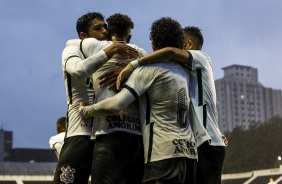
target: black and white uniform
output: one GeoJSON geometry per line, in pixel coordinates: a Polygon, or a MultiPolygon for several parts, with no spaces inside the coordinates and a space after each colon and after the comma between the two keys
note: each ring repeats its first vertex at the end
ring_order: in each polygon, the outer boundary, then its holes
{"type": "Polygon", "coordinates": [[[139,96],[139,107],[142,125],[145,154],[145,163],[147,163],[177,157],[185,157],[194,159],[197,158],[195,147],[195,141],[188,118],[188,114],[190,98],[189,99],[188,92],[189,76],[185,69],[180,65],[176,63],[158,63],[135,69],[128,80],[125,85],[133,94],[139,96]]]}
{"type": "MultiPolygon", "coordinates": [[[[136,184],[141,183],[143,171],[143,155],[140,116],[137,102],[134,102],[124,109],[119,113],[115,113],[104,116],[95,116],[92,131],[92,137],[95,141],[95,146],[93,158],[92,172],[91,173],[92,183],[106,183],[110,184],[134,183],[136,184]]],[[[118,59],[118,56],[114,56],[95,72],[92,75],[94,91],[95,91],[95,98],[94,103],[97,103],[109,97],[113,96],[117,93],[114,89],[110,89],[106,86],[100,86],[97,79],[99,76],[108,70],[113,68],[117,65],[125,65],[133,60],[124,60],[118,59]]],[[[82,49],[86,57],[92,56],[113,42],[101,42],[95,44],[96,40],[92,38],[82,40],[82,49]]],[[[147,54],[144,49],[132,44],[127,44],[139,51],[139,58],[147,54]]]]}
{"type": "MultiPolygon", "coordinates": [[[[197,152],[194,138],[188,118],[189,104],[190,100],[188,93],[189,76],[186,70],[181,65],[171,62],[173,63],[160,63],[138,68],[134,71],[126,83],[126,88],[139,97],[139,107],[141,118],[143,139],[145,155],[145,159],[144,182],[157,179],[169,181],[169,177],[173,178],[174,176],[169,175],[166,170],[163,170],[162,167],[158,167],[159,163],[164,163],[173,158],[182,158],[197,159],[197,152]]],[[[192,177],[192,173],[188,177],[192,177]]]]}
{"type": "MultiPolygon", "coordinates": [[[[84,102],[93,105],[94,97],[93,82],[92,84],[91,74],[106,62],[108,59],[103,50],[93,56],[86,59],[81,51],[79,46],[73,45],[65,48],[62,54],[62,65],[64,76],[67,98],[68,109],[67,110],[67,126],[66,137],[57,166],[53,181],[54,184],[63,183],[71,183],[84,184],[88,183],[91,169],[92,158],[93,156],[94,142],[90,140],[93,121],[92,118],[86,119],[82,118],[78,113],[79,103],[84,102]]],[[[81,43],[79,39],[77,43],[81,43]]]]}
{"type": "Polygon", "coordinates": [[[221,179],[221,174],[225,153],[225,145],[222,139],[222,135],[219,129],[216,105],[216,93],[211,60],[209,56],[203,52],[199,50],[189,50],[191,61],[190,59],[191,66],[188,66],[190,73],[190,88],[189,92],[191,100],[191,109],[190,109],[192,113],[191,118],[192,126],[198,148],[198,155],[197,176],[196,183],[199,184],[212,183],[216,184],[220,183],[221,179]]]}
{"type": "Polygon", "coordinates": [[[50,137],[49,142],[49,143],[51,150],[53,150],[55,153],[58,160],[59,158],[59,157],[63,144],[64,144],[65,132],[62,132],[60,133],[50,137]]]}
{"type": "MultiPolygon", "coordinates": [[[[92,130],[92,139],[96,139],[97,135],[102,135],[118,131],[122,131],[139,135],[141,135],[141,128],[140,123],[139,112],[137,103],[132,103],[128,108],[124,109],[120,113],[107,116],[94,116],[94,122],[92,130]]],[[[113,68],[118,65],[125,65],[129,63],[133,59],[127,60],[122,60],[115,56],[114,56],[96,71],[92,75],[93,86],[95,94],[95,98],[94,103],[97,103],[103,100],[116,94],[117,93],[114,89],[110,89],[106,86],[101,87],[97,78],[105,72],[113,68]]],[[[113,43],[110,41],[99,41],[93,38],[88,38],[83,40],[81,48],[86,58],[96,54],[107,47],[113,43]]],[[[132,44],[127,44],[139,52],[139,57],[143,57],[143,56],[147,55],[146,51],[136,45],[132,44]]]]}
{"type": "Polygon", "coordinates": [[[194,138],[188,118],[189,104],[190,100],[188,93],[189,76],[187,71],[179,64],[173,62],[169,63],[162,63],[149,65],[135,69],[129,78],[121,92],[114,96],[106,99],[94,105],[84,107],[80,107],[80,113],[85,117],[89,117],[107,111],[118,111],[123,109],[136,99],[138,99],[139,105],[140,118],[142,126],[142,131],[144,148],[145,168],[143,181],[148,182],[159,179],[168,182],[175,182],[184,183],[189,177],[193,177],[193,170],[188,168],[193,167],[191,160],[196,161],[197,157],[197,152],[194,138]]]}

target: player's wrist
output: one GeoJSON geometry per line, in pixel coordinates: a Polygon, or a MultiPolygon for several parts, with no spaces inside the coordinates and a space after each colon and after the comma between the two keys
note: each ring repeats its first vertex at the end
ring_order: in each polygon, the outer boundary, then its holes
{"type": "Polygon", "coordinates": [[[140,66],[138,60],[136,60],[138,59],[134,60],[131,62],[130,63],[133,69],[135,69],[140,66]]]}

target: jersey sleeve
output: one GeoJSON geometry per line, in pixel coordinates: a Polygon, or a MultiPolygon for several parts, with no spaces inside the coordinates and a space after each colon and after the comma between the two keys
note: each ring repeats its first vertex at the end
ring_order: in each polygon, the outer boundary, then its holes
{"type": "Polygon", "coordinates": [[[197,69],[202,69],[206,67],[206,66],[210,64],[210,57],[206,54],[203,52],[199,50],[190,50],[188,51],[192,57],[191,68],[189,68],[193,71],[197,69]]]}
{"type": "Polygon", "coordinates": [[[52,150],[56,150],[55,149],[54,145],[61,142],[59,141],[61,140],[58,140],[57,136],[52,136],[49,140],[49,145],[52,150]]]}
{"type": "Polygon", "coordinates": [[[114,113],[118,113],[119,112],[125,108],[131,103],[135,100],[135,99],[134,95],[130,94],[132,93],[126,89],[123,89],[122,91],[115,95],[99,102],[95,104],[86,106],[82,106],[79,108],[79,112],[82,117],[84,118],[88,118],[96,116],[110,115],[114,113]]]}
{"type": "Polygon", "coordinates": [[[71,46],[75,46],[79,47],[80,45],[81,39],[70,39],[72,40],[68,40],[66,43],[66,47],[71,46]]]}
{"type": "Polygon", "coordinates": [[[142,48],[141,48],[134,44],[127,44],[130,46],[136,49],[139,53],[139,58],[143,57],[147,55],[147,52],[142,48]]]}
{"type": "Polygon", "coordinates": [[[104,51],[102,50],[91,56],[85,59],[83,55],[77,46],[70,46],[65,48],[63,52],[62,57],[63,70],[70,74],[72,76],[77,79],[82,78],[88,77],[89,76],[97,70],[104,64],[108,61],[108,59],[104,51]]]}
{"type": "Polygon", "coordinates": [[[137,94],[134,96],[140,96],[145,92],[147,91],[154,81],[157,71],[157,67],[151,67],[153,66],[147,67],[149,66],[142,66],[144,67],[140,67],[136,68],[130,76],[125,85],[125,86],[128,90],[129,88],[133,91],[135,91],[131,93],[134,94],[133,93],[137,94]]]}
{"type": "Polygon", "coordinates": [[[82,39],[81,46],[81,51],[86,57],[86,58],[90,57],[98,52],[103,50],[113,44],[109,41],[100,41],[94,38],[87,38],[83,40],[82,39]]]}

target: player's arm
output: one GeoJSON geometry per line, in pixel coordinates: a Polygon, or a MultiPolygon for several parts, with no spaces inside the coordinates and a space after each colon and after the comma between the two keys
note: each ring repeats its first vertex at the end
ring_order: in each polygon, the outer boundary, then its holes
{"type": "Polygon", "coordinates": [[[89,76],[93,73],[90,72],[93,72],[100,68],[104,63],[108,61],[108,59],[106,55],[102,51],[88,58],[84,59],[84,58],[82,54],[76,46],[70,46],[64,49],[62,56],[63,64],[64,71],[65,70],[73,77],[77,79],[84,78],[89,76]]]}
{"type": "MultiPolygon", "coordinates": [[[[108,86],[110,88],[115,86],[117,78],[119,74],[125,67],[126,66],[125,63],[122,63],[111,69],[99,76],[98,80],[100,80],[99,83],[100,86],[108,86]]],[[[136,49],[139,53],[138,59],[139,58],[143,57],[148,54],[147,53],[144,49],[132,44],[127,44],[130,46],[136,49]]],[[[127,63],[129,63],[130,60],[125,60],[128,61],[127,63]]]]}
{"type": "Polygon", "coordinates": [[[176,61],[186,65],[189,65],[190,63],[190,57],[189,53],[185,50],[180,49],[173,47],[166,47],[159,50],[153,52],[145,57],[139,58],[137,60],[139,66],[144,66],[144,65],[156,63],[162,61],[176,61]]]}
{"type": "MultiPolygon", "coordinates": [[[[75,49],[74,48],[79,48],[76,44],[78,43],[74,42],[75,46],[71,46],[67,47],[66,48],[63,53],[63,63],[65,63],[65,68],[68,73],[74,77],[78,79],[79,78],[90,76],[92,74],[96,71],[110,59],[114,54],[121,53],[127,57],[131,57],[135,58],[138,54],[138,52],[134,49],[126,45],[127,44],[118,43],[114,41],[112,44],[103,50],[101,50],[94,54],[88,56],[86,55],[87,59],[83,59],[85,55],[83,56],[84,52],[81,50],[76,49],[77,50],[72,53],[67,50],[73,50],[75,49]],[[73,49],[72,49],[67,49],[72,47],[73,49]],[[77,52],[82,52],[80,53],[77,52]]],[[[92,41],[90,45],[88,46],[94,50],[97,45],[99,45],[99,41],[93,38],[89,41],[92,41]]],[[[70,45],[71,40],[70,42],[69,40],[67,45],[70,45]]]]}
{"type": "Polygon", "coordinates": [[[133,58],[137,58],[139,54],[139,52],[135,49],[124,43],[118,42],[117,42],[115,37],[113,37],[112,40],[112,44],[108,47],[104,49],[105,54],[106,54],[109,59],[113,57],[115,54],[119,54],[123,59],[133,58]]]}
{"type": "Polygon", "coordinates": [[[54,150],[57,157],[58,159],[63,145],[60,143],[58,142],[53,145],[53,150],[54,150]]]}
{"type": "Polygon", "coordinates": [[[89,117],[108,115],[119,112],[125,108],[131,103],[135,100],[135,97],[128,89],[124,88],[123,90],[114,96],[107,98],[95,104],[86,106],[82,106],[79,108],[79,112],[82,117],[85,118],[91,118],[89,117]]]}
{"type": "Polygon", "coordinates": [[[180,49],[172,47],[166,47],[159,50],[155,51],[148,55],[133,61],[126,66],[125,69],[122,70],[117,79],[116,85],[117,89],[120,89],[121,85],[121,83],[129,77],[129,76],[133,71],[133,70],[139,66],[143,66],[148,64],[152,64],[162,61],[160,62],[167,61],[176,61],[181,63],[185,65],[190,68],[192,59],[191,54],[185,50],[180,49]]]}

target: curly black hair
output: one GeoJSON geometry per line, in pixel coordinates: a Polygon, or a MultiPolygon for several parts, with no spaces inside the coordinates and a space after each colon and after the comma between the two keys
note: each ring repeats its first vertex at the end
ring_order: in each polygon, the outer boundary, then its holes
{"type": "Polygon", "coordinates": [[[122,38],[126,36],[128,36],[128,29],[132,29],[134,28],[134,24],[130,18],[126,15],[120,14],[121,13],[116,13],[107,18],[106,20],[108,24],[108,34],[109,40],[112,36],[116,36],[122,38]]]}
{"type": "Polygon", "coordinates": [[[101,13],[97,12],[90,12],[82,16],[78,19],[76,25],[76,29],[79,36],[80,31],[81,32],[85,32],[86,34],[89,28],[90,24],[90,22],[94,19],[103,20],[104,22],[104,17],[101,13]]]}
{"type": "Polygon", "coordinates": [[[188,26],[184,28],[183,29],[185,37],[186,38],[192,39],[193,41],[193,42],[197,43],[201,48],[204,42],[204,39],[202,33],[201,34],[201,29],[197,27],[193,26],[188,26]]]}
{"type": "Polygon", "coordinates": [[[150,30],[151,30],[150,35],[150,40],[152,40],[154,44],[154,50],[156,49],[160,49],[166,47],[174,47],[178,48],[183,49],[184,45],[184,37],[183,30],[179,22],[169,17],[163,17],[153,22],[151,27],[150,30]]]}

